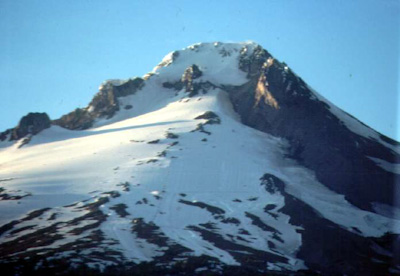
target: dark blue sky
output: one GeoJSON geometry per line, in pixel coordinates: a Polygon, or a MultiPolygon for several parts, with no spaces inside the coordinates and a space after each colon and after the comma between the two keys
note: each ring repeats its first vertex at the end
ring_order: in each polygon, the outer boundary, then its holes
{"type": "Polygon", "coordinates": [[[114,78],[126,78],[145,75],[169,52],[197,42],[252,40],[259,43],[278,59],[285,62],[313,88],[338,106],[384,134],[400,139],[400,131],[397,124],[399,101],[399,51],[400,1],[394,0],[320,1],[316,0],[292,1],[279,0],[275,1],[128,1],[0,0],[0,97],[0,130],[15,126],[20,118],[30,111],[46,112],[54,119],[78,107],[85,107],[103,80],[114,78]]]}

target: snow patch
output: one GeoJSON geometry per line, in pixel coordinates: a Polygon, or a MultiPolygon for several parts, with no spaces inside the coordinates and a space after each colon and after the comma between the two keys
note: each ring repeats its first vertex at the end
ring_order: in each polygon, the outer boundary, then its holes
{"type": "Polygon", "coordinates": [[[384,160],[372,157],[367,157],[370,159],[375,162],[378,166],[387,171],[396,174],[398,174],[400,178],[400,165],[400,164],[396,163],[391,163],[384,160]]]}

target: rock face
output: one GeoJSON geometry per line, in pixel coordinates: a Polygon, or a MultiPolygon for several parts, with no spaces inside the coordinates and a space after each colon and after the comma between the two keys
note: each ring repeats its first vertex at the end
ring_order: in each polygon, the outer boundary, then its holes
{"type": "MultiPolygon", "coordinates": [[[[381,159],[392,163],[400,159],[396,153],[375,139],[363,136],[351,131],[345,123],[332,113],[332,107],[317,98],[303,80],[295,75],[286,65],[274,59],[264,50],[258,49],[251,56],[242,58],[240,68],[249,74],[249,82],[239,87],[227,88],[236,111],[241,115],[243,123],[262,131],[288,140],[290,144],[290,156],[315,172],[319,181],[334,191],[345,195],[346,199],[360,208],[367,210],[372,210],[371,204],[378,202],[390,205],[394,204],[393,197],[395,186],[400,184],[399,179],[395,174],[385,171],[368,157],[381,159]]],[[[381,135],[382,139],[393,146],[396,142],[381,135]]]]}
{"type": "Polygon", "coordinates": [[[181,80],[187,92],[193,91],[194,87],[193,86],[193,80],[194,80],[202,76],[202,72],[198,67],[197,65],[193,64],[193,65],[187,68],[184,73],[181,80]]]}
{"type": "Polygon", "coordinates": [[[144,84],[144,80],[141,78],[134,78],[122,83],[110,81],[107,82],[101,86],[98,93],[94,97],[87,108],[79,108],[63,116],[59,119],[53,121],[54,124],[72,130],[82,130],[91,127],[95,119],[100,118],[111,118],[120,108],[118,98],[132,95],[142,88],[144,84]]]}
{"type": "Polygon", "coordinates": [[[21,119],[17,127],[13,129],[8,130],[0,134],[0,140],[5,140],[8,136],[10,141],[17,140],[21,139],[29,134],[34,135],[45,129],[50,127],[51,123],[49,116],[45,113],[29,113],[21,119]]]}

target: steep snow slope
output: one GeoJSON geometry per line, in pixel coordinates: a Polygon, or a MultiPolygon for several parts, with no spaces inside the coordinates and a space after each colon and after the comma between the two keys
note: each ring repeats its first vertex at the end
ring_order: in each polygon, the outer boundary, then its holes
{"type": "MultiPolygon", "coordinates": [[[[133,105],[132,109],[119,111],[110,119],[98,118],[92,128],[80,131],[71,131],[54,125],[31,138],[30,142],[22,147],[17,143],[2,142],[0,150],[1,182],[0,250],[3,259],[8,260],[42,255],[51,259],[69,257],[71,262],[107,265],[129,261],[139,262],[156,260],[160,263],[170,264],[191,256],[205,255],[229,265],[242,265],[248,263],[251,255],[259,264],[259,268],[275,270],[296,270],[308,268],[298,253],[302,245],[302,232],[308,230],[293,223],[290,214],[284,211],[289,195],[309,206],[320,216],[338,227],[359,237],[381,237],[387,232],[400,233],[399,219],[363,210],[349,203],[344,196],[329,189],[318,181],[313,172],[289,157],[287,141],[243,125],[233,108],[228,93],[222,89],[224,85],[242,85],[248,80],[245,72],[238,69],[240,54],[251,54],[257,46],[253,43],[239,44],[216,44],[194,45],[185,50],[169,54],[155,69],[143,88],[135,94],[117,99],[123,105],[133,105]],[[163,84],[178,82],[186,68],[195,63],[204,74],[194,81],[198,83],[209,81],[214,84],[195,96],[189,97],[185,90],[166,89],[163,84]]],[[[114,81],[113,85],[124,83],[114,81]]]]}

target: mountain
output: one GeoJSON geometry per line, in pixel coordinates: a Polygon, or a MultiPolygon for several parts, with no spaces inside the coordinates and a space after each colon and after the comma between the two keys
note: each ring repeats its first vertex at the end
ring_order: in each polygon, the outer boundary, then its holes
{"type": "Polygon", "coordinates": [[[45,113],[31,113],[21,119],[17,127],[0,133],[0,263],[4,274],[32,275],[36,274],[107,275],[266,275],[387,275],[400,273],[399,259],[400,207],[399,196],[400,148],[398,143],[380,134],[332,104],[314,91],[284,63],[277,60],[257,43],[223,43],[217,42],[196,44],[169,54],[147,76],[125,80],[110,80],[103,83],[89,105],[52,121],[45,113]]]}

